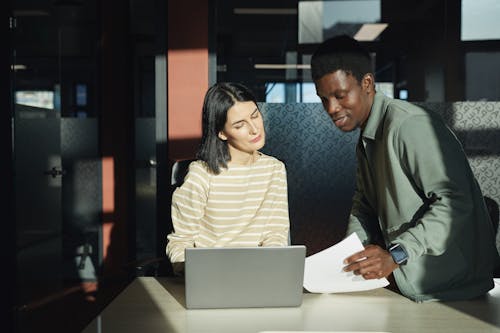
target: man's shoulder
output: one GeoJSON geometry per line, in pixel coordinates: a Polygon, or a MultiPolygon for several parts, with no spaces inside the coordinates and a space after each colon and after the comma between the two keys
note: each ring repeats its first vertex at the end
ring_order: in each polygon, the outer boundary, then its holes
{"type": "Polygon", "coordinates": [[[386,98],[385,101],[385,105],[386,113],[392,118],[398,119],[399,118],[405,118],[415,116],[428,116],[429,112],[417,105],[407,101],[398,99],[386,98]]]}
{"type": "Polygon", "coordinates": [[[384,123],[385,127],[396,128],[403,126],[404,123],[409,124],[409,122],[413,123],[414,121],[421,122],[417,120],[422,120],[430,123],[434,122],[436,117],[432,112],[425,109],[417,105],[407,101],[395,99],[390,98],[386,97],[383,104],[384,112],[384,123]]]}

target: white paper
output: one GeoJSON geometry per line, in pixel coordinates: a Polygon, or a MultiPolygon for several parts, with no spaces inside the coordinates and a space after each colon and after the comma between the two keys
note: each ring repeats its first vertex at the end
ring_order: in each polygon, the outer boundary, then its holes
{"type": "Polygon", "coordinates": [[[338,243],[322,251],[310,256],[305,259],[304,281],[303,285],[306,290],[313,293],[335,293],[359,291],[374,289],[387,286],[389,283],[386,278],[365,280],[362,276],[355,275],[351,272],[343,272],[345,265],[343,262],[347,257],[365,249],[356,233],[352,234],[338,243]]]}

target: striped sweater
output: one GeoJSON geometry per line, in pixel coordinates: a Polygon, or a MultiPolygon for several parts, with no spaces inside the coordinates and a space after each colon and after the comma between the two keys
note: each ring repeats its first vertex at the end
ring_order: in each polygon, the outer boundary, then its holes
{"type": "Polygon", "coordinates": [[[172,263],[184,261],[184,249],[188,247],[241,247],[264,246],[284,246],[288,243],[289,220],[286,172],[284,164],[275,158],[261,153],[258,158],[252,165],[242,166],[231,166],[226,169],[222,169],[220,174],[216,175],[210,172],[203,161],[195,161],[190,164],[188,173],[182,186],[176,189],[172,198],[172,219],[174,231],[167,236],[168,241],[166,251],[172,263]]]}

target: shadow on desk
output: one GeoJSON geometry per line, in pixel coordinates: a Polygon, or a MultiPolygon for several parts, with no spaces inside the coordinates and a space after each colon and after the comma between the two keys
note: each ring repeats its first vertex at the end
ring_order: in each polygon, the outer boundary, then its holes
{"type": "MultiPolygon", "coordinates": [[[[82,332],[87,333],[116,332],[137,332],[139,327],[142,332],[177,332],[175,325],[165,313],[165,309],[161,310],[165,294],[161,289],[159,290],[157,284],[152,284],[139,280],[129,284],[125,291],[118,295],[109,306],[90,323],[82,332]],[[123,312],[123,307],[112,304],[125,304],[125,308],[133,308],[133,311],[123,312]],[[136,328],[131,323],[137,324],[136,328]]],[[[159,284],[162,280],[158,279],[159,284]]]]}
{"type": "Polygon", "coordinates": [[[490,291],[487,295],[471,300],[466,301],[444,302],[444,304],[456,310],[476,318],[482,321],[493,325],[500,328],[500,279],[495,279],[495,288],[490,291]]]}
{"type": "Polygon", "coordinates": [[[177,302],[185,308],[186,308],[185,289],[185,282],[183,277],[175,277],[177,278],[161,279],[163,278],[156,279],[159,284],[169,293],[170,293],[177,302]]]}

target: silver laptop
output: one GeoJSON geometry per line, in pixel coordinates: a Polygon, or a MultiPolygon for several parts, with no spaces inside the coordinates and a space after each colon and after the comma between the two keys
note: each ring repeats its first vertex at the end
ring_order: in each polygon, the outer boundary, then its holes
{"type": "Polygon", "coordinates": [[[283,247],[208,248],[189,248],[185,250],[185,287],[186,305],[187,309],[204,308],[234,308],[257,307],[287,307],[300,306],[302,302],[304,269],[306,248],[303,244],[283,247]]]}

